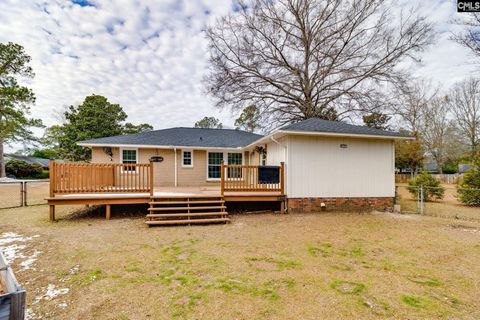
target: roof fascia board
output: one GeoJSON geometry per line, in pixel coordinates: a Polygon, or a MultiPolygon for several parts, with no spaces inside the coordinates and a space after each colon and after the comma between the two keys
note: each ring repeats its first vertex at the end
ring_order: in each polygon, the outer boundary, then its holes
{"type": "Polygon", "coordinates": [[[208,150],[241,150],[245,148],[241,147],[211,147],[189,146],[157,145],[147,145],[125,144],[111,144],[103,143],[99,144],[89,143],[77,143],[77,145],[84,147],[109,147],[130,148],[134,148],[157,149],[175,149],[173,148],[182,149],[208,150]]]}

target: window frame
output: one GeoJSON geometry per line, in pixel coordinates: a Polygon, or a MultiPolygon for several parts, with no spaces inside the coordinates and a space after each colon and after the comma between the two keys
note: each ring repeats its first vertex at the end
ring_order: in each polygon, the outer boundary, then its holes
{"type": "Polygon", "coordinates": [[[182,150],[181,165],[181,167],[186,168],[193,168],[194,166],[194,154],[193,150],[189,149],[184,149],[186,150],[182,150]],[[190,154],[190,161],[191,161],[190,165],[186,165],[184,162],[185,158],[185,152],[189,152],[190,154]]]}
{"type": "MultiPolygon", "coordinates": [[[[132,164],[134,163],[124,163],[124,158],[123,151],[135,151],[135,163],[133,164],[138,164],[138,148],[135,148],[123,147],[121,148],[120,149],[120,164],[125,165],[132,164]]],[[[121,172],[124,173],[135,173],[137,172],[137,168],[135,166],[135,170],[125,170],[125,168],[123,165],[121,168],[121,172]]]]}
{"type": "Polygon", "coordinates": [[[224,162],[224,164],[228,165],[228,154],[230,153],[241,154],[242,160],[242,165],[246,164],[245,163],[245,155],[243,151],[225,150],[207,150],[206,161],[206,180],[209,181],[220,181],[222,177],[216,178],[210,178],[208,174],[209,174],[209,170],[208,170],[210,165],[209,162],[209,154],[212,153],[222,153],[222,158],[224,162]]]}

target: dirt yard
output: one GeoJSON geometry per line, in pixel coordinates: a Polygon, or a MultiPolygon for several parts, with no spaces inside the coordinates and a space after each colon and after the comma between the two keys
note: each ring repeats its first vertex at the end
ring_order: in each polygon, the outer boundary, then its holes
{"type": "Polygon", "coordinates": [[[480,319],[480,222],[435,218],[416,215],[329,213],[280,215],[236,215],[230,225],[148,228],[143,222],[143,209],[136,215],[125,216],[114,210],[112,220],[105,221],[100,214],[71,216],[72,208],[58,206],[59,223],[49,223],[46,205],[24,208],[0,210],[0,245],[12,263],[19,281],[27,288],[28,319],[336,319],[431,319],[435,318],[480,319]]]}

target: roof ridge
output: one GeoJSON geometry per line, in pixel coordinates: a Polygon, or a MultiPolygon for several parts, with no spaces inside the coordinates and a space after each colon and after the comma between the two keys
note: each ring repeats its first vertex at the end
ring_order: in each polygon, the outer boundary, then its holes
{"type": "Polygon", "coordinates": [[[372,128],[365,125],[353,124],[338,120],[329,120],[323,119],[316,117],[306,119],[298,122],[289,124],[282,127],[278,130],[293,131],[299,130],[302,131],[310,131],[338,133],[355,134],[367,134],[389,136],[404,136],[400,132],[391,130],[372,128]]]}
{"type": "Polygon", "coordinates": [[[257,133],[247,131],[245,130],[233,128],[208,128],[190,127],[173,127],[171,128],[167,128],[162,130],[173,129],[190,129],[209,130],[227,130],[239,132],[243,132],[251,134],[262,135],[257,133]]]}
{"type": "Polygon", "coordinates": [[[334,123],[338,123],[346,125],[351,126],[362,128],[365,128],[371,130],[386,132],[390,132],[397,133],[396,131],[384,129],[373,128],[363,124],[364,125],[360,124],[348,123],[341,120],[329,120],[313,117],[315,118],[310,118],[306,120],[308,120],[315,119],[328,122],[334,123]]]}

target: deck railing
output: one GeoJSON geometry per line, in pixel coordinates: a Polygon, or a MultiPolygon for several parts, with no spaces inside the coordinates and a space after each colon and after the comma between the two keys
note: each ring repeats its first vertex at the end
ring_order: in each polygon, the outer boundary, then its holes
{"type": "Polygon", "coordinates": [[[284,184],[285,180],[284,167],[283,161],[280,166],[271,166],[265,167],[253,165],[224,165],[222,162],[221,171],[221,192],[222,196],[226,192],[276,192],[284,194],[284,184]],[[269,175],[269,177],[262,176],[261,170],[268,170],[274,175],[269,175]]]}
{"type": "Polygon", "coordinates": [[[83,193],[124,193],[151,192],[153,188],[152,171],[152,164],[138,164],[84,163],[58,163],[52,160],[50,163],[50,196],[52,197],[56,194],[83,193]]]}

